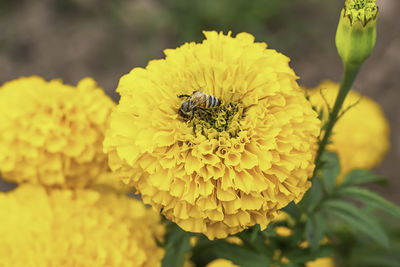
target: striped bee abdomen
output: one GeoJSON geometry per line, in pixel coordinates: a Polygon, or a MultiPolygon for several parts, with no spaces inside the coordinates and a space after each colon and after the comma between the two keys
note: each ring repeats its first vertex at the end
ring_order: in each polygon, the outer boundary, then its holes
{"type": "Polygon", "coordinates": [[[221,103],[221,101],[217,98],[211,95],[207,95],[208,97],[208,108],[213,107],[219,106],[221,103]]]}

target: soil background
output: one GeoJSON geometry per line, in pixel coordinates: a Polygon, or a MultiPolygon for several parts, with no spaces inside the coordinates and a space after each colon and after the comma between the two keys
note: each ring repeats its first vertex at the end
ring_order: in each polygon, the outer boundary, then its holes
{"type": "MultiPolygon", "coordinates": [[[[307,87],[314,87],[326,78],[339,82],[342,74],[342,67],[334,43],[334,38],[340,10],[345,0],[254,0],[250,1],[242,0],[133,0],[129,1],[69,0],[42,0],[38,1],[18,0],[0,0],[0,84],[21,76],[40,75],[47,79],[62,78],[66,83],[75,84],[83,77],[92,76],[114,100],[118,101],[118,95],[114,92],[120,77],[135,67],[144,67],[149,60],[163,57],[162,51],[167,48],[174,48],[188,41],[199,41],[203,39],[202,30],[232,31],[234,35],[243,31],[251,33],[255,36],[257,41],[267,42],[270,48],[274,48],[290,57],[292,66],[300,78],[299,83],[307,87]]],[[[400,21],[400,0],[378,0],[376,4],[380,7],[377,43],[374,51],[363,67],[354,85],[354,89],[372,98],[382,106],[391,126],[391,149],[380,166],[375,169],[376,173],[390,179],[390,186],[379,190],[381,194],[400,205],[400,180],[398,176],[400,169],[400,21]]],[[[6,191],[14,186],[0,179],[0,191],[6,191]]]]}

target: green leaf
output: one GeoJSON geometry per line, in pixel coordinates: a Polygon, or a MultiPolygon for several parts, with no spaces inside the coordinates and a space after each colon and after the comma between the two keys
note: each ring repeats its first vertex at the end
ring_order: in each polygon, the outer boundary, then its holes
{"type": "Polygon", "coordinates": [[[339,218],[347,224],[368,236],[377,242],[381,245],[385,247],[389,247],[389,241],[387,236],[380,225],[369,216],[363,213],[360,209],[349,203],[343,200],[335,200],[328,200],[323,203],[323,207],[326,212],[339,218]]]}
{"type": "Polygon", "coordinates": [[[265,230],[264,230],[260,232],[261,234],[264,238],[265,239],[270,239],[270,238],[275,236],[277,235],[275,231],[273,225],[275,224],[271,223],[270,223],[265,230]]]}
{"type": "Polygon", "coordinates": [[[263,267],[271,265],[271,258],[261,253],[255,252],[245,247],[234,244],[228,243],[222,240],[217,240],[212,242],[206,246],[202,248],[194,248],[194,258],[200,258],[204,255],[209,257],[210,255],[214,256],[211,258],[223,258],[232,261],[233,263],[242,267],[263,267]]]}
{"type": "Polygon", "coordinates": [[[400,265],[400,260],[393,257],[391,257],[387,255],[382,255],[379,253],[375,253],[378,255],[364,255],[361,257],[358,255],[357,259],[354,261],[357,265],[355,266],[372,267],[377,267],[375,266],[384,267],[399,267],[400,265]]]}
{"type": "MultiPolygon", "coordinates": [[[[313,177],[311,180],[312,184],[311,188],[307,191],[300,203],[296,204],[295,206],[303,212],[297,215],[301,216],[304,213],[312,213],[312,212],[318,205],[321,201],[323,196],[323,188],[321,179],[318,177],[313,177]]],[[[293,218],[297,218],[292,215],[291,216],[293,218]]]]}
{"type": "Polygon", "coordinates": [[[387,180],[385,178],[378,176],[369,170],[361,169],[357,169],[348,173],[344,178],[340,186],[342,187],[344,186],[361,184],[370,183],[374,183],[387,184],[387,180]]]}
{"type": "Polygon", "coordinates": [[[293,249],[283,254],[284,256],[288,258],[290,262],[297,263],[305,263],[316,259],[319,258],[331,256],[334,252],[334,250],[332,246],[328,245],[322,245],[324,246],[320,246],[318,250],[314,251],[313,251],[309,248],[302,249],[300,248],[293,249]]]}
{"type": "Polygon", "coordinates": [[[337,191],[339,194],[346,197],[350,197],[358,200],[362,202],[368,206],[373,206],[384,211],[385,211],[394,216],[400,218],[400,207],[396,206],[396,205],[380,196],[375,193],[363,188],[353,187],[344,187],[337,191]]]}
{"type": "Polygon", "coordinates": [[[254,242],[259,235],[261,230],[260,229],[260,225],[256,224],[258,225],[256,225],[249,229],[250,231],[250,241],[253,242],[254,242]]]}
{"type": "Polygon", "coordinates": [[[306,238],[309,243],[311,250],[314,251],[318,249],[320,245],[320,242],[323,238],[325,234],[326,226],[326,221],[324,217],[321,213],[315,213],[307,220],[306,224],[305,229],[306,238]]]}
{"type": "Polygon", "coordinates": [[[162,267],[179,267],[183,266],[185,254],[191,249],[190,242],[190,233],[186,232],[180,228],[176,224],[172,224],[169,228],[166,236],[166,240],[164,244],[166,252],[162,262],[162,267]]]}
{"type": "Polygon", "coordinates": [[[312,180],[312,187],[308,190],[306,194],[308,194],[307,201],[307,212],[309,213],[313,211],[321,201],[323,196],[323,189],[322,184],[320,179],[316,177],[315,176],[312,180]]]}
{"type": "Polygon", "coordinates": [[[243,244],[240,246],[246,248],[252,251],[254,251],[260,254],[263,254],[271,258],[272,258],[273,254],[270,247],[266,246],[265,241],[261,232],[259,225],[257,225],[241,232],[236,235],[238,237],[242,240],[243,244]]]}
{"type": "Polygon", "coordinates": [[[290,246],[293,247],[297,247],[299,243],[303,241],[304,239],[304,228],[299,225],[297,227],[291,228],[292,232],[292,233],[290,236],[288,241],[290,246]]]}
{"type": "Polygon", "coordinates": [[[334,153],[326,151],[325,151],[322,156],[321,158],[322,164],[321,170],[322,174],[322,179],[325,190],[329,193],[332,193],[335,187],[337,177],[340,172],[340,166],[338,156],[334,153]]]}
{"type": "Polygon", "coordinates": [[[267,266],[271,263],[271,259],[266,256],[252,251],[243,247],[233,244],[227,243],[223,243],[218,246],[214,248],[214,252],[218,257],[227,259],[233,262],[233,263],[242,267],[263,267],[267,266]]]}
{"type": "Polygon", "coordinates": [[[294,201],[292,201],[285,207],[281,210],[289,214],[291,218],[295,218],[294,219],[298,218],[302,214],[300,210],[299,209],[299,205],[295,204],[294,201]]]}

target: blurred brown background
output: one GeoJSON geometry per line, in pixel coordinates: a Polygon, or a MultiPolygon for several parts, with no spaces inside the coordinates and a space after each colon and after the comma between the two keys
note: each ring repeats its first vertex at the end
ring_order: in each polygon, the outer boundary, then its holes
{"type": "MultiPolygon", "coordinates": [[[[316,86],[322,79],[330,79],[340,81],[342,66],[334,45],[334,37],[340,10],[344,0],[159,0],[110,0],[106,1],[94,0],[0,0],[0,84],[17,77],[37,74],[48,79],[63,78],[66,83],[76,84],[83,77],[92,76],[116,101],[118,97],[114,92],[120,77],[136,66],[144,67],[149,60],[163,57],[162,51],[166,48],[173,48],[187,41],[199,41],[203,39],[201,30],[232,30],[234,34],[244,31],[254,34],[257,41],[265,41],[272,47],[292,58],[291,65],[301,78],[300,83],[308,87],[316,86]]],[[[391,150],[376,172],[390,179],[390,186],[379,191],[400,205],[400,181],[398,177],[400,158],[400,51],[400,0],[377,0],[380,10],[377,44],[372,56],[364,65],[355,83],[354,88],[377,101],[383,107],[391,126],[391,150]]],[[[0,181],[0,189],[5,190],[12,185],[0,181]]]]}

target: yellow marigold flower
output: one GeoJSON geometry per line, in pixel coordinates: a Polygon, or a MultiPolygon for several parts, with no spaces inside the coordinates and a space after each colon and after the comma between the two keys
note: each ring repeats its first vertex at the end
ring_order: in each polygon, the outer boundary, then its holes
{"type": "Polygon", "coordinates": [[[229,243],[238,245],[242,245],[243,243],[242,239],[238,238],[240,237],[234,236],[229,236],[231,237],[227,237],[226,240],[229,243]]]}
{"type": "Polygon", "coordinates": [[[77,189],[73,190],[65,189],[55,189],[47,192],[42,186],[25,184],[10,192],[0,194],[0,266],[39,266],[43,267],[50,266],[111,266],[133,266],[150,267],[161,266],[161,261],[164,255],[164,250],[158,247],[156,241],[161,241],[165,230],[164,225],[160,224],[160,216],[152,210],[146,208],[140,201],[110,192],[101,192],[90,190],[77,189]]]}
{"type": "Polygon", "coordinates": [[[335,264],[332,258],[330,257],[326,257],[324,258],[320,258],[313,261],[312,261],[306,263],[306,267],[335,267],[335,264]]]}
{"type": "MultiPolygon", "coordinates": [[[[335,267],[335,265],[333,259],[329,257],[325,257],[327,258],[320,258],[306,263],[306,267],[335,267]]],[[[206,267],[241,267],[239,266],[234,264],[230,261],[225,259],[216,259],[209,263],[206,267]]],[[[282,257],[281,259],[283,264],[289,264],[290,262],[286,257],[282,257]]]]}
{"type": "Polygon", "coordinates": [[[240,267],[234,264],[230,261],[226,259],[216,259],[206,265],[206,267],[240,267]]]}
{"type": "Polygon", "coordinates": [[[192,253],[187,253],[185,256],[184,262],[182,267],[196,267],[196,266],[190,259],[192,255],[192,253]]]}
{"type": "Polygon", "coordinates": [[[102,151],[102,144],[106,127],[106,122],[115,104],[91,78],[86,78],[80,81],[76,87],[64,84],[59,80],[53,80],[48,82],[38,76],[32,76],[17,79],[6,83],[0,88],[0,171],[4,179],[19,183],[25,182],[42,184],[47,186],[78,187],[83,187],[91,183],[98,175],[103,173],[108,169],[107,158],[102,151]]]}
{"type": "Polygon", "coordinates": [[[120,102],[112,114],[104,145],[112,169],[124,175],[124,182],[133,186],[140,192],[144,200],[187,231],[203,233],[209,238],[222,238],[259,223],[263,230],[278,211],[292,201],[299,202],[311,183],[307,180],[314,168],[313,162],[320,123],[306,98],[296,82],[297,77],[288,65],[289,59],[275,50],[267,49],[266,43],[254,43],[254,37],[246,33],[238,34],[235,38],[214,32],[205,32],[206,40],[199,44],[187,43],[176,49],[165,50],[166,59],[151,61],[146,68],[136,68],[121,78],[117,90],[121,96],[120,102]],[[178,114],[182,103],[189,104],[188,100],[177,96],[190,95],[196,90],[217,98],[221,103],[216,106],[216,100],[208,96],[211,108],[194,108],[192,117],[187,119],[178,114]]]}
{"type": "Polygon", "coordinates": [[[280,236],[284,237],[288,237],[292,235],[292,230],[290,228],[283,226],[276,226],[274,229],[276,233],[280,236]]]}
{"type": "MultiPolygon", "coordinates": [[[[329,150],[337,153],[341,164],[341,173],[340,178],[350,170],[358,168],[371,169],[379,164],[389,149],[389,125],[382,110],[378,104],[371,99],[354,91],[350,91],[344,102],[342,110],[345,110],[351,106],[335,125],[331,139],[332,143],[327,148],[329,150]]],[[[327,102],[332,108],[339,89],[339,84],[329,81],[325,81],[309,92],[311,102],[318,110],[322,110],[326,121],[328,115],[327,102]]]]}

